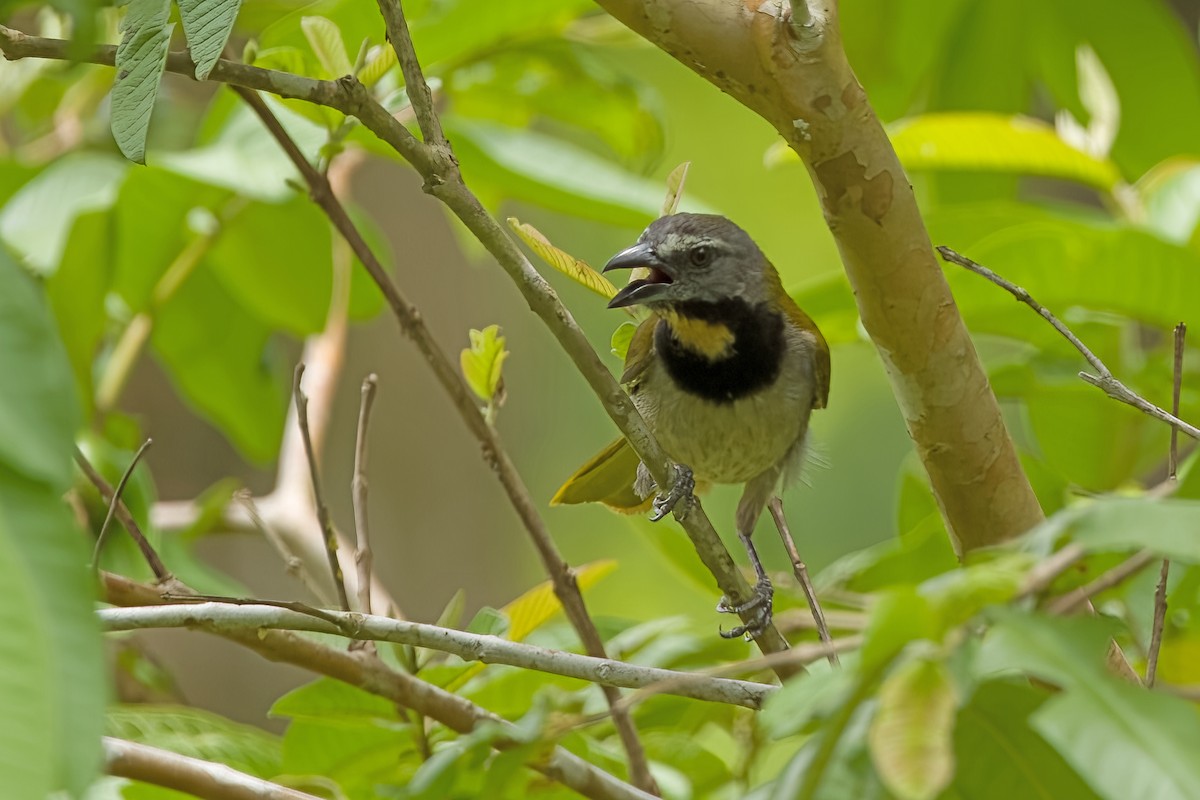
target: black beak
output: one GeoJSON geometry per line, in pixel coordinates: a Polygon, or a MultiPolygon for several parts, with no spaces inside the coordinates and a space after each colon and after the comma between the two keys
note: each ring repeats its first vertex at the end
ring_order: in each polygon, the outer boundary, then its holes
{"type": "Polygon", "coordinates": [[[672,277],[651,246],[644,243],[639,243],[613,256],[603,268],[603,272],[620,269],[646,268],[650,274],[644,279],[633,280],[618,292],[609,302],[608,308],[616,308],[645,303],[662,295],[672,282],[672,277]]]}

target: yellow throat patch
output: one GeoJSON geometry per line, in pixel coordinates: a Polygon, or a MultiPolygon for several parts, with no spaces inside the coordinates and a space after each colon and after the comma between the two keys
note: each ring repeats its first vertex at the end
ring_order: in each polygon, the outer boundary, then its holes
{"type": "Polygon", "coordinates": [[[730,353],[736,337],[732,330],[722,322],[713,322],[681,315],[674,311],[666,311],[663,316],[678,341],[687,348],[712,360],[724,357],[730,353]]]}

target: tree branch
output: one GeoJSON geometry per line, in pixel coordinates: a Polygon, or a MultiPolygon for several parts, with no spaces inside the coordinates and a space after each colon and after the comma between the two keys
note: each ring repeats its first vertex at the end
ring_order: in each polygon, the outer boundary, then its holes
{"type": "Polygon", "coordinates": [[[103,740],[105,767],[108,774],[175,790],[206,800],[321,800],[316,796],[285,787],[238,771],[228,766],[182,755],[155,747],[106,736],[103,740]]]}
{"type": "Polygon", "coordinates": [[[367,461],[368,445],[367,430],[377,386],[377,377],[371,373],[362,382],[361,399],[356,436],[354,475],[351,483],[353,511],[357,543],[355,560],[358,571],[358,598],[359,610],[366,614],[372,613],[371,600],[371,582],[373,560],[369,534],[367,461]]]}
{"type": "Polygon", "coordinates": [[[1063,323],[1044,306],[1037,302],[1025,289],[1012,283],[991,270],[945,246],[936,248],[945,260],[963,267],[983,277],[1012,294],[1017,300],[1027,305],[1045,319],[1078,350],[1098,374],[1080,372],[1079,377],[1086,382],[1099,388],[1111,398],[1130,405],[1148,415],[1200,441],[1200,430],[1142,398],[1116,379],[1104,363],[1063,323]]]}
{"type": "Polygon", "coordinates": [[[836,23],[836,2],[808,3],[818,35],[799,37],[782,3],[745,3],[728,0],[596,0],[613,16],[773,124],[805,163],[840,251],[864,326],[879,351],[901,411],[957,548],[963,552],[1011,539],[1044,519],[1041,509],[1020,464],[985,373],[935,257],[908,179],[847,60],[836,23]]]}
{"type": "Polygon", "coordinates": [[[262,629],[301,631],[335,634],[362,641],[386,641],[450,653],[466,661],[499,664],[550,673],[615,687],[631,688],[664,685],[663,692],[694,699],[758,709],[777,687],[764,684],[635,665],[617,661],[570,653],[442,627],[370,615],[322,610],[329,620],[282,606],[240,601],[236,604],[213,602],[105,609],[96,612],[106,631],[126,631],[151,628],[198,628],[222,635],[230,632],[249,633],[262,629]]]}
{"type": "Polygon", "coordinates": [[[1155,560],[1154,554],[1148,550],[1142,550],[1097,577],[1088,583],[1050,602],[1047,606],[1048,612],[1056,614],[1070,614],[1089,601],[1091,597],[1117,585],[1139,572],[1155,560]]]}
{"type": "MultiPolygon", "coordinates": [[[[270,660],[290,663],[347,683],[416,711],[460,733],[469,733],[482,723],[496,723],[510,736],[498,738],[492,745],[500,750],[520,745],[519,735],[510,723],[463,698],[457,696],[406,673],[391,669],[377,658],[362,651],[346,652],[286,632],[249,630],[245,631],[210,632],[245,646],[270,660]]],[[[547,758],[529,763],[532,768],[593,800],[653,800],[653,796],[619,780],[556,745],[547,758]]],[[[120,606],[162,605],[162,601],[154,589],[106,572],[103,576],[106,602],[120,606]]]]}
{"type": "MultiPolygon", "coordinates": [[[[805,596],[820,641],[828,646],[833,642],[825,618],[824,612],[809,576],[806,564],[800,557],[785,516],[781,498],[775,496],[767,504],[793,568],[793,573],[805,596]]],[[[828,654],[829,663],[834,666],[840,665],[837,653],[831,649],[828,654]]]]}

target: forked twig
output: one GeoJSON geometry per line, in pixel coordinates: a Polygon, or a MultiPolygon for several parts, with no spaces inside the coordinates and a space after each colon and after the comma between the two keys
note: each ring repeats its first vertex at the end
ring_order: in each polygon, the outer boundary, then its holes
{"type": "MultiPolygon", "coordinates": [[[[174,578],[153,547],[148,541],[120,496],[126,482],[141,454],[150,443],[147,439],[124,474],[117,490],[113,489],[91,464],[79,448],[75,448],[75,460],[88,479],[98,490],[102,498],[110,502],[109,516],[114,514],[130,534],[159,583],[169,582],[174,578]]],[[[98,557],[100,541],[98,538],[94,560],[98,557]]],[[[109,522],[106,516],[105,528],[109,522]]]]}
{"type": "Polygon", "coordinates": [[[792,566],[794,575],[802,589],[814,621],[820,641],[831,648],[826,652],[830,665],[839,666],[840,662],[836,650],[832,648],[833,641],[827,625],[824,613],[813,586],[805,563],[800,557],[785,516],[781,498],[775,495],[767,504],[792,566]]]}
{"type": "Polygon", "coordinates": [[[301,432],[310,472],[315,505],[324,540],[327,557],[338,597],[339,607],[348,612],[350,608],[340,564],[337,557],[337,537],[332,525],[328,510],[322,496],[318,465],[312,442],[308,419],[308,400],[301,387],[301,382],[304,372],[304,363],[299,363],[295,369],[293,387],[298,422],[301,432]]]}
{"type": "Polygon", "coordinates": [[[91,567],[94,571],[98,566],[100,557],[106,538],[108,530],[126,486],[134,470],[145,452],[153,443],[153,438],[147,438],[139,448],[123,473],[111,497],[106,514],[98,534],[93,552],[91,567]]]}

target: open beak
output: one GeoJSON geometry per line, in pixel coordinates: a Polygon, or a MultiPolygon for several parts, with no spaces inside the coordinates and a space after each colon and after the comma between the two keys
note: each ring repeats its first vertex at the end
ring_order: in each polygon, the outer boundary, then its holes
{"type": "Polygon", "coordinates": [[[665,265],[650,246],[644,243],[639,243],[615,255],[603,268],[603,272],[620,269],[645,268],[649,274],[644,278],[631,281],[616,294],[608,304],[608,308],[618,308],[645,303],[663,295],[673,281],[665,265]]]}

